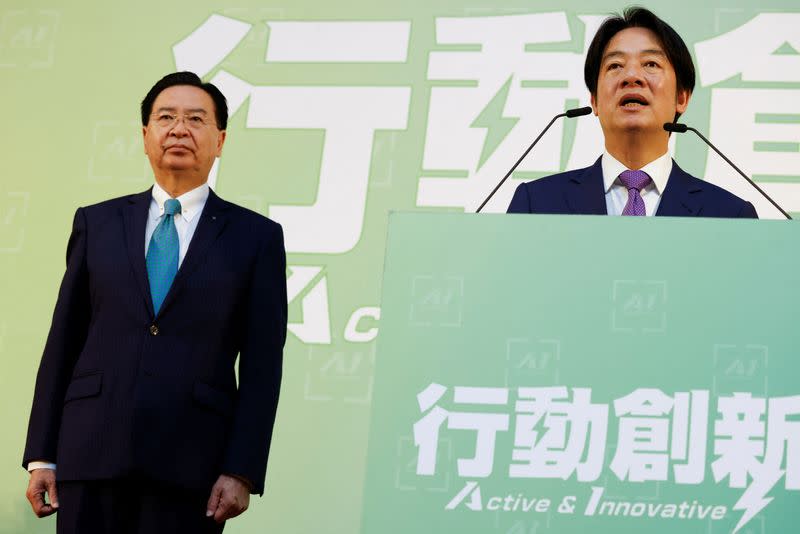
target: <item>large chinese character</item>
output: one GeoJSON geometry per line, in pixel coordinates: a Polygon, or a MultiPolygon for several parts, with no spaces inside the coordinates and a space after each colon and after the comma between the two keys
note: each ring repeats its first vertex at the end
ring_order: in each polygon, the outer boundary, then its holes
{"type": "Polygon", "coordinates": [[[717,483],[727,477],[731,488],[747,488],[734,506],[734,510],[742,510],[743,514],[734,531],[738,531],[773,500],[768,494],[785,474],[785,489],[800,490],[800,421],[796,420],[800,413],[800,396],[783,397],[769,399],[769,405],[765,398],[753,398],[750,393],[736,393],[732,396],[719,398],[718,410],[722,418],[715,423],[715,453],[719,456],[711,465],[717,483]],[[768,417],[765,411],[769,406],[768,417]]]}
{"type": "MultiPolygon", "coordinates": [[[[476,436],[475,455],[471,458],[458,458],[457,463],[459,477],[487,477],[492,473],[493,467],[496,437],[498,432],[508,430],[509,416],[503,413],[465,412],[444,409],[437,405],[446,392],[446,388],[438,384],[431,384],[417,397],[421,412],[428,412],[414,424],[414,438],[418,451],[417,473],[423,475],[431,475],[435,473],[437,451],[441,426],[446,420],[448,430],[463,430],[474,431],[476,436]]],[[[489,406],[505,406],[508,401],[508,388],[454,387],[454,404],[465,404],[489,406]]]]}
{"type": "MultiPolygon", "coordinates": [[[[220,68],[212,80],[229,99],[231,116],[249,99],[247,128],[319,130],[324,138],[317,192],[314,202],[307,206],[271,205],[268,215],[283,225],[287,253],[342,253],[351,250],[361,238],[375,131],[406,129],[410,98],[410,87],[346,86],[331,87],[309,86],[255,86],[220,68]]],[[[404,62],[407,54],[410,22],[272,22],[266,62],[317,63],[404,62]]],[[[251,25],[215,14],[173,49],[178,69],[189,69],[206,76],[243,39],[251,25]]],[[[210,179],[213,185],[217,172],[216,165],[210,179]]],[[[283,177],[296,180],[302,177],[283,177]]]]}
{"type": "Polygon", "coordinates": [[[674,465],[675,482],[695,485],[704,479],[708,414],[708,391],[679,392],[672,399],[659,390],[641,388],[615,401],[615,412],[619,419],[619,432],[616,452],[610,466],[619,479],[640,482],[651,480],[664,481],[668,479],[670,459],[686,461],[685,464],[674,465]]]}
{"type": "Polygon", "coordinates": [[[511,464],[509,471],[510,477],[555,478],[567,479],[577,470],[578,481],[592,481],[597,479],[602,471],[606,440],[608,419],[608,405],[591,404],[591,388],[573,388],[573,397],[570,402],[566,386],[544,388],[519,388],[519,399],[516,404],[515,448],[512,454],[513,461],[520,462],[511,464]],[[541,433],[536,428],[544,429],[541,433]]]}
{"type": "MultiPolygon", "coordinates": [[[[740,74],[742,81],[761,83],[765,88],[713,88],[711,94],[709,135],[746,173],[763,182],[761,186],[788,211],[800,211],[800,150],[797,145],[800,137],[800,64],[800,31],[800,13],[762,13],[735,30],[695,45],[701,84],[708,87],[740,74]],[[781,88],[773,87],[780,82],[781,88]]],[[[761,217],[783,218],[781,214],[713,152],[709,150],[705,178],[754,203],[761,217]]]]}
{"type": "MultiPolygon", "coordinates": [[[[582,79],[583,56],[579,53],[534,50],[537,45],[569,42],[571,38],[565,12],[509,16],[458,18],[437,18],[436,23],[436,38],[439,45],[475,46],[475,51],[435,51],[430,54],[428,78],[440,83],[431,90],[423,168],[416,202],[421,206],[444,206],[474,209],[553,115],[564,110],[568,100],[588,102],[589,96],[582,79]]],[[[563,123],[557,123],[518,170],[550,173],[561,168],[563,123]]],[[[597,157],[603,144],[597,121],[592,118],[579,122],[572,156],[567,166],[586,166],[597,157]]],[[[511,179],[487,207],[487,211],[504,211],[518,182],[511,179]]],[[[580,17],[586,27],[586,42],[592,38],[601,17],[580,17]]]]}

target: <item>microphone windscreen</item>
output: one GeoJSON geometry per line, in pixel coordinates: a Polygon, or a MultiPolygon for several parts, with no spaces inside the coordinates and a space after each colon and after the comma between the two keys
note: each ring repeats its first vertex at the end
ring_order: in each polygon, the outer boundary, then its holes
{"type": "Polygon", "coordinates": [[[663,129],[669,132],[684,133],[688,130],[688,126],[686,124],[678,123],[666,123],[663,125],[663,129]]]}
{"type": "Polygon", "coordinates": [[[571,109],[566,111],[566,117],[571,118],[582,116],[590,114],[592,112],[592,108],[589,105],[584,107],[571,109]]]}

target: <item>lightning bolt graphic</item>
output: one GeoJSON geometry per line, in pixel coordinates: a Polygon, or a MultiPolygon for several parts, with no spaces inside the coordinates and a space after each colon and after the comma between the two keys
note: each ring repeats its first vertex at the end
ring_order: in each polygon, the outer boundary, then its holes
{"type": "Polygon", "coordinates": [[[486,134],[478,166],[479,170],[517,123],[520,119],[511,117],[504,117],[503,113],[507,100],[513,77],[512,75],[500,89],[487,105],[483,109],[470,126],[473,128],[482,128],[486,129],[486,134]]]}
{"type": "Polygon", "coordinates": [[[766,498],[765,496],[781,478],[786,471],[780,470],[763,469],[757,476],[754,472],[753,481],[733,507],[734,510],[744,510],[743,515],[733,531],[733,534],[735,534],[773,500],[773,497],[766,498]]]}

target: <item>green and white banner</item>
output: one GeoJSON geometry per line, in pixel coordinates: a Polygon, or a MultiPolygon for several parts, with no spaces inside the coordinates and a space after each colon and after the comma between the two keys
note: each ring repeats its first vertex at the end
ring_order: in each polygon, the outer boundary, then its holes
{"type": "Polygon", "coordinates": [[[362,534],[427,532],[494,533],[676,532],[711,533],[733,532],[780,533],[795,531],[797,499],[800,495],[800,391],[793,301],[800,296],[800,256],[796,248],[800,227],[790,222],[607,218],[599,217],[398,214],[391,216],[362,525],[362,534]]]}
{"type": "MultiPolygon", "coordinates": [[[[607,13],[625,8],[619,2],[443,0],[399,3],[353,0],[330,3],[317,0],[212,2],[5,0],[0,7],[0,71],[4,132],[0,181],[0,358],[0,412],[6,434],[0,444],[0,533],[52,533],[54,521],[34,519],[23,496],[27,477],[19,465],[35,375],[64,265],[64,252],[75,207],[149,188],[153,177],[143,153],[138,106],[150,86],[165,73],[187,68],[220,85],[232,111],[224,153],[210,179],[219,195],[279,221],[286,232],[290,318],[283,387],[265,494],[243,517],[230,522],[225,532],[258,532],[355,534],[361,530],[370,410],[377,389],[375,344],[381,319],[380,294],[388,211],[462,212],[474,209],[554,114],[590,101],[582,79],[583,56],[594,31],[607,13]]],[[[700,3],[644,1],[684,37],[695,59],[699,81],[683,120],[706,134],[790,213],[800,214],[800,10],[789,0],[700,3]]],[[[593,162],[603,150],[598,120],[590,116],[558,122],[485,209],[503,212],[517,183],[593,162]]],[[[752,200],[763,218],[779,215],[695,137],[673,135],[671,150],[682,168],[752,200]]],[[[643,386],[591,397],[591,404],[606,404],[643,386]]],[[[488,250],[476,250],[471,262],[497,261],[488,250]]],[[[765,273],[777,250],[771,250],[757,267],[765,273]]],[[[465,383],[440,381],[451,392],[465,383]]]]}

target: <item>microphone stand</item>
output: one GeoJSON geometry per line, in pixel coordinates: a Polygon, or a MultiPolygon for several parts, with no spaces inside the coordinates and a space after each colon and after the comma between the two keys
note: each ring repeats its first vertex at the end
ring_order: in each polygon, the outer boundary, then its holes
{"type": "Polygon", "coordinates": [[[733,168],[753,187],[765,198],[771,202],[788,220],[792,220],[791,216],[773,200],[770,196],[742,171],[704,136],[696,129],[685,124],[679,123],[664,123],[663,129],[669,132],[684,133],[688,130],[693,132],[698,136],[721,157],[733,168]]]}
{"type": "Polygon", "coordinates": [[[480,213],[482,209],[511,175],[532,149],[553,124],[558,119],[564,117],[571,118],[591,114],[592,108],[588,106],[580,108],[576,108],[568,110],[555,116],[542,131],[520,157],[514,165],[509,170],[503,178],[481,204],[475,212],[480,213]]]}

